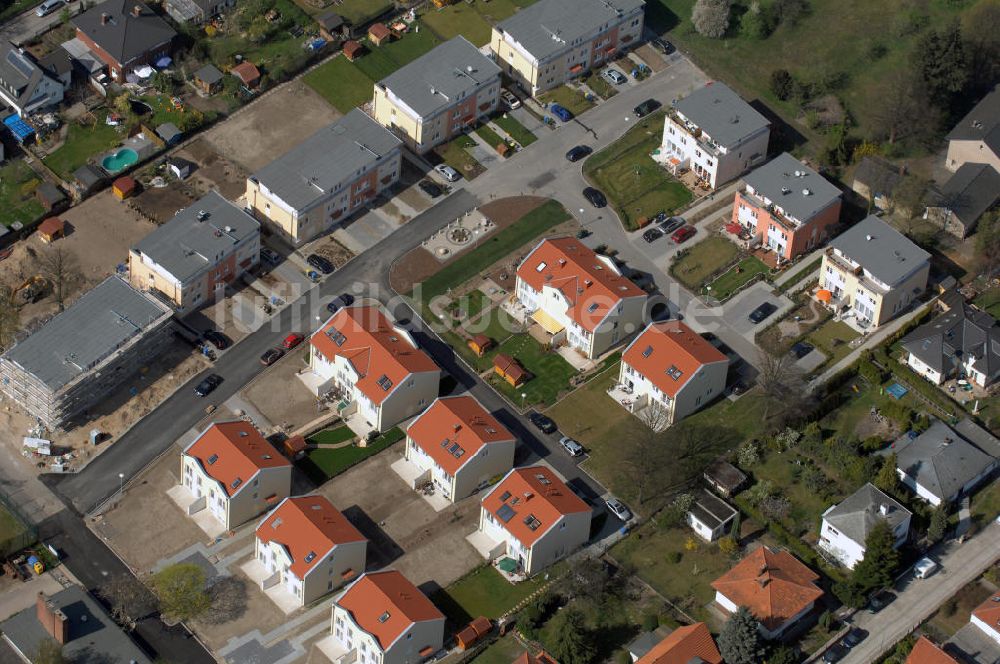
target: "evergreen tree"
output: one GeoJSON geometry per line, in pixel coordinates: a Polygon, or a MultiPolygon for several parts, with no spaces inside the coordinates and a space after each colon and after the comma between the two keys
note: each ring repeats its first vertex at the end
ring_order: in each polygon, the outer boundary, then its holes
{"type": "Polygon", "coordinates": [[[589,634],[584,623],[584,616],[577,608],[567,607],[558,613],[553,620],[555,624],[553,628],[554,635],[551,650],[553,657],[562,664],[588,664],[594,657],[594,648],[589,634]]]}
{"type": "Polygon", "coordinates": [[[949,508],[945,503],[941,503],[932,511],[927,533],[928,539],[934,543],[940,542],[944,537],[946,532],[949,508]]]}
{"type": "Polygon", "coordinates": [[[741,606],[726,622],[717,640],[720,652],[726,664],[757,664],[763,660],[764,652],[757,626],[757,621],[749,610],[741,606]]]}
{"type": "Polygon", "coordinates": [[[880,521],[869,533],[865,541],[865,556],[855,567],[852,574],[852,581],[860,591],[866,594],[871,591],[891,585],[899,562],[899,553],[894,547],[895,538],[891,529],[886,521],[880,521]]]}
{"type": "Polygon", "coordinates": [[[899,478],[897,472],[897,454],[893,452],[886,456],[880,469],[874,479],[873,483],[877,488],[890,495],[894,496],[898,495],[899,487],[899,478]]]}

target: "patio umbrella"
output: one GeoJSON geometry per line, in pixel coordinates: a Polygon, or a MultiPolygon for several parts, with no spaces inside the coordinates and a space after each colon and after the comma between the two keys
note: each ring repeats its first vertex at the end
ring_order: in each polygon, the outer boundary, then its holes
{"type": "Polygon", "coordinates": [[[164,56],[160,58],[155,62],[156,68],[161,69],[168,67],[172,64],[172,58],[169,56],[164,56]]]}
{"type": "Polygon", "coordinates": [[[819,301],[824,302],[830,302],[832,298],[832,292],[825,289],[821,289],[816,292],[816,296],[819,301]]]}

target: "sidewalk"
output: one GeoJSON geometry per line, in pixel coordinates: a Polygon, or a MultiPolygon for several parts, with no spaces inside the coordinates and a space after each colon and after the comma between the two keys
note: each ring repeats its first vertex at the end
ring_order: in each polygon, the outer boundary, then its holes
{"type": "Polygon", "coordinates": [[[786,270],[774,281],[774,285],[779,287],[800,273],[813,263],[817,258],[821,258],[826,249],[826,246],[818,248],[809,254],[800,257],[796,264],[786,270]]]}

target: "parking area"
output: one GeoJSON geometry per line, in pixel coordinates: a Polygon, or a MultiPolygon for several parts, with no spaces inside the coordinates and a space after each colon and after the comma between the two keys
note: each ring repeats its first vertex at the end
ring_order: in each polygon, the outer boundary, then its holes
{"type": "Polygon", "coordinates": [[[752,342],[758,329],[762,329],[792,308],[794,304],[788,297],[776,293],[771,285],[763,281],[759,281],[735,296],[722,306],[723,317],[727,325],[748,340],[752,342]],[[778,308],[760,323],[755,324],[747,318],[751,312],[765,302],[769,302],[778,308]]]}

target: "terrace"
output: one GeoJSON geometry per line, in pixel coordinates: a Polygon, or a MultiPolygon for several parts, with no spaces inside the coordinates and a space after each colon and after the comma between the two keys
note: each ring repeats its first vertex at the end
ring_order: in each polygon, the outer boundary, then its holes
{"type": "Polygon", "coordinates": [[[641,421],[645,423],[654,423],[653,430],[658,433],[667,429],[669,425],[668,419],[654,414],[657,409],[664,409],[665,407],[650,400],[646,394],[636,397],[632,389],[616,382],[606,389],[608,396],[641,421]]]}

